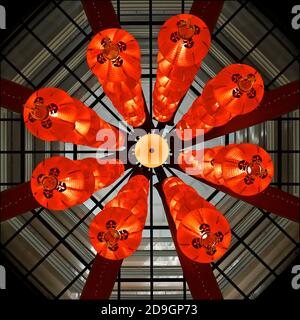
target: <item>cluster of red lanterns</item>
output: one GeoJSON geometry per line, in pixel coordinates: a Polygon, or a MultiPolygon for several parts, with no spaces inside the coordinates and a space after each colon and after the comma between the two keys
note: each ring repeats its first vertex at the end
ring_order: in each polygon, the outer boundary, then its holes
{"type": "Polygon", "coordinates": [[[153,107],[154,117],[160,122],[166,122],[170,120],[178,107],[179,103],[188,90],[194,78],[200,67],[202,61],[209,49],[211,40],[209,31],[206,25],[202,20],[195,16],[190,14],[180,14],[168,19],[161,28],[158,37],[158,44],[159,50],[157,58],[157,68],[156,81],[153,93],[153,107]]]}
{"type": "Polygon", "coordinates": [[[90,240],[94,248],[98,254],[108,259],[115,260],[121,260],[133,254],[140,244],[147,215],[148,206],[147,203],[148,199],[149,181],[145,176],[141,175],[131,177],[126,185],[120,190],[116,197],[106,204],[104,208],[92,221],[90,225],[90,240]]]}
{"type": "Polygon", "coordinates": [[[220,258],[226,251],[230,245],[231,237],[230,226],[225,217],[212,205],[203,198],[191,187],[178,178],[174,177],[170,177],[163,181],[163,189],[168,206],[172,217],[175,223],[177,230],[177,242],[182,252],[189,258],[194,261],[202,263],[210,263],[220,258]]]}
{"type": "Polygon", "coordinates": [[[60,141],[72,143],[80,145],[84,145],[95,148],[100,148],[103,146],[108,149],[118,149],[123,146],[124,142],[123,134],[116,128],[99,117],[95,111],[86,106],[80,101],[71,97],[63,90],[56,88],[43,88],[34,92],[25,103],[23,111],[24,121],[27,128],[34,136],[47,141],[60,141]]]}
{"type": "Polygon", "coordinates": [[[272,159],[266,151],[257,145],[251,144],[230,144],[230,145],[204,149],[204,153],[196,150],[181,153],[178,159],[178,163],[183,170],[188,173],[204,179],[215,184],[223,185],[227,187],[237,194],[245,196],[253,196],[265,190],[271,182],[274,172],[274,168],[272,159]]]}
{"type": "Polygon", "coordinates": [[[94,36],[87,49],[87,62],[91,71],[95,74],[105,93],[110,99],[115,107],[129,125],[135,127],[141,126],[145,121],[146,117],[144,109],[144,100],[142,92],[141,83],[140,49],[137,41],[132,35],[123,29],[115,28],[103,30],[94,36]]]}
{"type": "Polygon", "coordinates": [[[114,163],[101,163],[101,160],[93,158],[88,158],[81,160],[72,160],[68,158],[60,156],[56,156],[44,160],[36,167],[32,174],[31,181],[31,187],[33,195],[38,202],[44,207],[51,210],[63,210],[70,207],[81,204],[85,201],[95,192],[109,185],[119,178],[124,172],[124,166],[122,162],[116,159],[114,163]]]}
{"type": "Polygon", "coordinates": [[[236,116],[248,113],[257,108],[263,97],[264,93],[264,85],[263,80],[259,73],[253,68],[244,64],[233,64],[221,70],[211,81],[210,79],[203,89],[202,95],[197,98],[193,103],[191,107],[188,111],[177,124],[176,129],[178,136],[183,140],[192,138],[191,137],[184,134],[185,129],[192,129],[192,137],[194,137],[202,133],[196,129],[201,129],[206,133],[214,127],[222,126],[236,116]]]}
{"type": "MultiPolygon", "coordinates": [[[[194,79],[210,47],[210,33],[204,22],[197,17],[189,14],[181,14],[168,19],[159,32],[158,41],[157,76],[153,94],[153,107],[154,117],[160,122],[170,121],[194,79]]],[[[62,90],[55,88],[44,88],[38,90],[31,95],[24,105],[24,120],[27,128],[35,136],[47,141],[61,141],[98,148],[117,149],[123,146],[124,138],[121,132],[98,116],[94,111],[62,90]]],[[[141,83],[140,49],[138,43],[133,36],[123,29],[114,28],[103,30],[95,35],[87,48],[87,62],[91,70],[97,77],[105,93],[128,124],[134,127],[140,127],[146,120],[144,100],[141,83]]],[[[231,235],[229,224],[223,215],[192,188],[177,177],[169,177],[163,183],[163,192],[177,230],[177,241],[180,248],[186,256],[196,262],[209,263],[218,259],[224,254],[230,245],[231,235]]],[[[52,210],[62,210],[83,203],[95,192],[114,183],[124,172],[124,164],[118,160],[108,162],[92,158],[73,160],[60,156],[45,159],[32,171],[31,188],[34,197],[42,206],[52,210]]],[[[207,83],[200,97],[196,99],[189,110],[177,125],[176,130],[181,139],[191,139],[183,134],[185,129],[192,129],[192,137],[198,135],[197,129],[203,129],[205,133],[213,128],[225,124],[234,117],[251,112],[258,106],[262,99],[264,92],[263,80],[257,71],[251,67],[243,64],[234,64],[225,68],[214,78],[207,83]]],[[[231,144],[207,149],[183,152],[179,155],[178,162],[182,170],[217,185],[222,185],[243,196],[252,196],[266,189],[272,180],[274,168],[271,157],[260,147],[252,144],[231,144]]],[[[142,175],[136,175],[131,177],[118,193],[90,223],[90,237],[91,243],[98,254],[108,259],[121,260],[132,254],[140,244],[148,210],[149,179],[142,175]]]]}

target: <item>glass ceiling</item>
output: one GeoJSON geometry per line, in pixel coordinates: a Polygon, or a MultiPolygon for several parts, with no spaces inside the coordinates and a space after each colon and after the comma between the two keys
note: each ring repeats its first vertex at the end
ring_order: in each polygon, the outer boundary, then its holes
{"type": "MultiPolygon", "coordinates": [[[[105,120],[117,126],[119,115],[88,68],[85,58],[85,51],[92,33],[80,1],[54,1],[41,4],[40,8],[1,46],[1,77],[32,88],[49,87],[59,87],[91,107],[105,120]]],[[[50,299],[78,299],[82,290],[95,256],[95,251],[89,242],[88,230],[91,220],[109,200],[113,198],[130,176],[129,169],[123,177],[111,186],[96,193],[82,205],[58,212],[39,208],[1,224],[1,241],[5,255],[16,265],[23,281],[29,281],[50,299]]],[[[225,299],[254,299],[277,277],[299,252],[299,225],[293,222],[269,213],[229,196],[174,170],[177,175],[215,205],[226,217],[230,223],[233,237],[230,249],[220,260],[213,264],[214,273],[225,299]]],[[[262,74],[267,91],[299,79],[299,50],[264,16],[248,1],[226,1],[212,37],[212,46],[191,88],[185,98],[175,119],[179,120],[202,90],[204,84],[226,65],[239,62],[251,65],[262,74]]],[[[141,245],[135,253],[124,261],[112,294],[112,299],[192,299],[182,272],[158,193],[154,188],[149,199],[151,203],[141,245]]],[[[1,170],[1,190],[29,180],[33,169],[42,159],[56,154],[76,159],[96,156],[96,150],[64,143],[50,143],[34,138],[24,127],[21,116],[2,108],[0,117],[1,137],[0,164],[1,170]]],[[[271,154],[276,169],[272,185],[299,197],[299,110],[281,117],[204,143],[206,147],[224,144],[248,142],[258,144],[271,154]]],[[[136,37],[141,47],[142,81],[145,98],[149,108],[150,84],[150,58],[152,58],[152,71],[155,82],[157,43],[157,36],[160,26],[171,16],[191,10],[192,1],[175,1],[152,1],[152,12],[148,1],[112,1],[122,26],[136,37]]]]}

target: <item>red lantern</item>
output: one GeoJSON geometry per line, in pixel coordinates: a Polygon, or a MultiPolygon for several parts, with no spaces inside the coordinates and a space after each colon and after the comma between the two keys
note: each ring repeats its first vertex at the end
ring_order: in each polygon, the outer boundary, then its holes
{"type": "Polygon", "coordinates": [[[197,208],[208,207],[212,207],[212,205],[197,194],[197,192],[191,187],[187,185],[182,181],[178,178],[174,177],[170,177],[163,181],[163,189],[169,209],[174,221],[177,228],[184,217],[191,211],[197,208]]]}
{"type": "MultiPolygon", "coordinates": [[[[211,115],[222,117],[222,112],[224,111],[228,113],[230,117],[234,117],[234,116],[248,113],[257,108],[263,97],[264,93],[264,85],[263,80],[259,73],[253,68],[244,64],[232,64],[225,68],[214,78],[207,83],[202,94],[204,105],[207,112],[211,115]]],[[[210,125],[206,120],[205,122],[210,125]]],[[[216,123],[215,125],[220,125],[216,123]]]]}
{"type": "Polygon", "coordinates": [[[105,92],[119,112],[129,124],[135,127],[143,124],[146,118],[144,110],[144,99],[143,99],[140,79],[141,75],[140,56],[140,50],[137,40],[129,33],[122,29],[113,28],[104,30],[95,35],[88,47],[87,52],[87,60],[89,67],[97,77],[105,92]]]}
{"type": "Polygon", "coordinates": [[[107,162],[106,160],[91,158],[87,158],[80,160],[76,160],[80,165],[82,170],[92,170],[92,173],[95,179],[95,185],[94,192],[96,192],[103,188],[108,186],[115,182],[119,177],[123,175],[124,171],[124,166],[121,161],[116,159],[112,159],[112,163],[107,162]]]}
{"type": "Polygon", "coordinates": [[[181,169],[190,175],[194,175],[194,176],[202,178],[215,184],[219,184],[219,180],[215,178],[214,167],[214,163],[217,153],[221,151],[225,146],[217,146],[212,148],[207,148],[203,150],[193,150],[185,152],[180,153],[178,160],[179,165],[181,169]]]}
{"type": "Polygon", "coordinates": [[[73,100],[65,91],[55,88],[44,88],[34,92],[25,103],[23,111],[24,121],[27,128],[33,135],[47,141],[54,141],[59,140],[64,141],[65,136],[73,133],[74,125],[78,115],[76,107],[73,102],[73,100]]]}
{"type": "Polygon", "coordinates": [[[59,156],[46,159],[39,164],[32,173],[31,184],[32,193],[36,200],[44,207],[51,210],[62,210],[82,203],[87,200],[94,191],[95,184],[95,180],[91,170],[81,170],[80,166],[77,161],[71,160],[64,157],[59,156]]]}
{"type": "Polygon", "coordinates": [[[136,175],[129,179],[125,186],[123,186],[116,197],[106,204],[105,208],[113,208],[117,207],[129,210],[133,214],[144,224],[146,220],[148,207],[148,202],[149,180],[145,176],[141,175],[136,175]]]}
{"type": "Polygon", "coordinates": [[[106,149],[118,149],[124,144],[124,138],[122,133],[99,117],[96,112],[86,106],[80,101],[70,97],[65,91],[55,88],[43,88],[34,92],[25,103],[23,112],[25,125],[32,134],[37,137],[47,141],[61,141],[94,147],[100,147],[105,145],[106,149]],[[100,141],[97,141],[97,135],[100,135],[100,141]]]}
{"type": "Polygon", "coordinates": [[[181,250],[187,257],[196,262],[203,263],[210,263],[222,257],[229,247],[231,240],[231,235],[230,226],[225,217],[218,211],[214,208],[199,208],[192,211],[185,216],[178,227],[177,238],[178,243],[181,250]]]}
{"type": "Polygon", "coordinates": [[[128,210],[116,207],[118,208],[106,208],[93,219],[90,226],[90,239],[91,243],[99,255],[112,260],[121,260],[131,255],[138,247],[141,241],[143,228],[143,225],[137,217],[128,210]]]}
{"type": "Polygon", "coordinates": [[[160,31],[158,37],[158,45],[159,49],[157,61],[157,76],[153,94],[153,109],[155,118],[161,122],[166,122],[171,119],[178,106],[180,101],[184,96],[189,88],[201,64],[201,62],[208,52],[210,45],[210,34],[208,28],[202,20],[195,16],[188,14],[181,14],[171,18],[165,22],[160,31]]]}
{"type": "Polygon", "coordinates": [[[168,19],[161,28],[158,37],[158,46],[161,53],[169,62],[179,67],[183,67],[196,65],[200,65],[202,60],[206,55],[210,47],[210,33],[205,23],[199,18],[190,14],[179,14],[168,19]]]}
{"type": "Polygon", "coordinates": [[[261,76],[255,69],[247,65],[241,64],[233,64],[225,68],[206,84],[203,90],[202,95],[195,100],[192,106],[177,124],[177,133],[180,138],[184,140],[184,129],[188,128],[193,130],[192,138],[198,135],[195,129],[203,129],[205,133],[215,127],[224,125],[234,117],[238,115],[249,113],[257,107],[263,98],[264,90],[264,84],[261,76]]]}
{"type": "Polygon", "coordinates": [[[229,188],[236,193],[245,196],[249,196],[257,194],[261,192],[267,188],[271,182],[274,171],[273,163],[271,158],[268,153],[257,145],[249,144],[232,144],[227,146],[215,155],[214,167],[215,177],[220,181],[218,182],[229,188]]]}

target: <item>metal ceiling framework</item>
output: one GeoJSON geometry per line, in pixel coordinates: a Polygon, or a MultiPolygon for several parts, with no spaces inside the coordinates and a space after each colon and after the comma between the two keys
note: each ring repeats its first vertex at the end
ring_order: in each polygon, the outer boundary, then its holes
{"type": "MultiPolygon", "coordinates": [[[[99,256],[87,263],[85,259],[79,255],[69,243],[67,239],[96,208],[101,208],[105,201],[113,192],[113,188],[107,192],[105,196],[99,200],[95,196],[91,196],[92,209],[85,213],[71,229],[62,236],[42,214],[42,210],[32,197],[28,183],[25,178],[25,161],[22,161],[20,176],[22,185],[1,192],[1,221],[7,220],[31,210],[32,216],[18,230],[2,243],[3,250],[8,256],[12,255],[6,247],[36,219],[56,237],[57,242],[39,261],[23,274],[22,279],[26,280],[61,244],[66,248],[82,263],[83,267],[71,281],[58,294],[54,295],[34,276],[34,282],[38,284],[54,298],[59,298],[81,277],[90,270],[81,298],[86,299],[109,298],[117,278],[117,298],[121,298],[121,281],[136,282],[142,281],[149,282],[150,299],[154,297],[153,291],[155,282],[164,282],[181,281],[183,285],[183,298],[187,298],[187,283],[193,298],[204,299],[222,299],[222,294],[212,271],[217,270],[235,289],[243,298],[249,298],[270,275],[277,277],[277,272],[266,263],[247,243],[247,237],[268,218],[280,231],[294,243],[295,247],[293,251],[298,250],[299,244],[289,233],[277,223],[270,213],[275,213],[299,223],[299,199],[280,190],[284,184],[281,180],[281,170],[283,146],[281,136],[282,122],[285,118],[277,117],[296,110],[299,104],[299,80],[267,92],[261,106],[250,114],[232,120],[228,125],[214,129],[204,137],[206,141],[226,134],[225,143],[229,143],[229,133],[246,128],[255,124],[272,119],[278,120],[278,152],[280,156],[277,165],[279,172],[276,184],[278,189],[271,187],[271,194],[264,192],[261,197],[256,197],[251,200],[239,197],[255,206],[260,208],[262,215],[241,237],[233,231],[236,241],[221,259],[211,265],[203,265],[192,262],[183,255],[177,247],[174,224],[171,219],[158,182],[157,187],[162,199],[175,246],[183,271],[183,276],[180,280],[169,278],[154,278],[154,231],[156,227],[153,222],[153,187],[150,191],[150,225],[145,228],[149,230],[150,248],[150,278],[123,279],[120,270],[121,262],[112,262],[99,256]],[[270,273],[263,279],[247,294],[219,267],[229,254],[242,243],[246,248],[270,273]],[[201,282],[205,290],[201,290],[194,279],[201,282]]],[[[79,29],[83,36],[83,40],[65,57],[61,58],[41,39],[37,36],[29,26],[29,21],[24,22],[22,27],[44,47],[46,51],[58,61],[57,66],[43,79],[36,85],[26,76],[1,52],[2,59],[12,68],[34,89],[44,85],[59,68],[63,67],[70,72],[95,100],[89,107],[94,108],[98,102],[119,122],[120,118],[103,102],[104,94],[98,95],[92,90],[72,70],[68,65],[68,60],[78,51],[81,46],[90,40],[92,33],[88,33],[79,26],[62,7],[62,1],[53,1],[54,7],[59,10],[79,29]]],[[[121,1],[116,1],[117,16],[110,1],[83,1],[83,7],[93,32],[109,27],[119,26],[121,1]]],[[[1,105],[15,112],[22,112],[20,107],[33,90],[10,81],[2,79],[1,84],[1,105]]],[[[212,32],[222,8],[223,1],[194,1],[190,12],[197,15],[208,24],[212,32]]],[[[247,7],[247,1],[243,1],[233,15],[228,18],[213,34],[212,38],[236,61],[241,62],[264,40],[265,36],[252,47],[244,57],[240,59],[218,39],[217,35],[243,9],[247,7]]],[[[162,24],[152,18],[152,1],[149,1],[148,8],[149,20],[140,22],[149,25],[149,45],[150,57],[153,53],[152,43],[153,25],[162,24]]],[[[21,118],[12,117],[11,119],[5,118],[0,121],[21,121],[21,130],[20,157],[25,159],[25,129],[21,118]]],[[[149,106],[152,106],[152,82],[155,77],[153,73],[152,59],[150,58],[149,65],[149,73],[143,76],[149,78],[149,106]]],[[[178,175],[177,171],[172,171],[172,165],[165,171],[161,167],[155,174],[160,182],[166,176],[166,172],[172,175],[178,175]]],[[[267,90],[299,57],[299,53],[294,56],[292,61],[282,70],[266,86],[267,90]]],[[[131,168],[126,174],[114,187],[122,184],[132,172],[131,168]]],[[[216,189],[208,198],[210,202],[220,194],[216,189]]],[[[77,145],[68,151],[73,154],[75,160],[77,157],[77,145]]],[[[218,186],[213,187],[231,195],[237,196],[218,186]]],[[[201,94],[194,85],[190,89],[199,96],[201,94]]],[[[185,1],[181,1],[181,12],[185,12],[185,1]]],[[[267,31],[267,35],[274,30],[273,26],[267,31]]],[[[299,117],[292,117],[292,121],[299,121],[299,117]]],[[[299,188],[299,181],[291,183],[299,188]]],[[[12,182],[0,184],[8,187],[12,182]]],[[[153,112],[149,107],[150,120],[153,112]]],[[[131,132],[130,128],[126,126],[125,131],[131,132]]],[[[299,154],[299,149],[290,151],[299,154]]],[[[121,24],[130,25],[130,21],[121,24]]],[[[160,229],[168,229],[166,225],[160,229]]],[[[153,176],[150,182],[153,186],[153,176]]],[[[52,152],[58,153],[59,149],[52,152]]],[[[35,153],[35,149],[30,152],[35,153]]]]}

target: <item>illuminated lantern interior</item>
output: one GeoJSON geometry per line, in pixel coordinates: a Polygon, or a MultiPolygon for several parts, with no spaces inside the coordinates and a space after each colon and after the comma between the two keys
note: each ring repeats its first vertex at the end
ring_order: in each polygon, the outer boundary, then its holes
{"type": "Polygon", "coordinates": [[[183,219],[178,227],[177,236],[178,244],[181,250],[187,257],[196,262],[203,263],[210,263],[222,257],[229,247],[230,246],[231,236],[230,225],[224,216],[214,208],[209,208],[205,207],[196,209],[188,213],[183,219]]]}
{"type": "Polygon", "coordinates": [[[32,134],[37,137],[47,141],[54,141],[58,140],[65,141],[65,136],[72,134],[75,127],[75,124],[78,114],[72,98],[64,91],[56,88],[44,88],[36,91],[29,97],[24,106],[23,113],[25,125],[32,134]]]}
{"type": "Polygon", "coordinates": [[[158,37],[158,44],[159,50],[157,58],[157,72],[156,81],[153,93],[153,109],[155,118],[161,122],[165,122],[170,121],[174,113],[178,107],[180,101],[184,96],[192,83],[204,57],[205,57],[209,49],[211,40],[209,30],[203,21],[194,15],[186,14],[181,14],[172,17],[166,21],[160,30],[158,37]]]}
{"type": "Polygon", "coordinates": [[[88,199],[94,191],[95,184],[95,180],[91,170],[81,170],[80,166],[78,162],[61,156],[47,158],[39,164],[32,173],[31,184],[32,193],[36,200],[44,207],[51,210],[62,210],[82,203],[88,199]]]}
{"type": "Polygon", "coordinates": [[[267,188],[271,182],[274,172],[273,161],[269,154],[259,146],[251,144],[232,144],[227,146],[216,155],[214,163],[215,169],[215,177],[220,181],[218,182],[229,188],[236,193],[241,195],[248,196],[258,194],[267,188]]]}
{"type": "Polygon", "coordinates": [[[124,171],[124,167],[123,163],[119,160],[115,159],[110,159],[111,163],[101,159],[90,158],[86,158],[81,160],[77,160],[80,164],[82,170],[91,170],[95,180],[95,185],[94,192],[98,191],[103,188],[108,186],[115,182],[119,177],[123,175],[124,171]]]}
{"type": "Polygon", "coordinates": [[[130,178],[128,182],[124,185],[118,193],[116,197],[106,204],[105,208],[117,207],[122,208],[128,210],[133,214],[144,224],[146,220],[148,209],[148,200],[149,184],[149,180],[145,176],[141,175],[137,175],[130,178]]]}
{"type": "Polygon", "coordinates": [[[98,79],[105,93],[110,99],[115,107],[124,118],[126,122],[134,127],[142,125],[146,118],[144,110],[144,101],[142,93],[141,82],[140,50],[139,45],[135,38],[125,30],[116,28],[103,30],[94,36],[87,49],[87,60],[89,67],[98,79]]]}
{"type": "Polygon", "coordinates": [[[133,214],[129,210],[117,207],[104,208],[104,210],[93,219],[90,225],[90,239],[91,243],[99,255],[112,260],[121,260],[131,255],[138,247],[141,241],[143,228],[143,225],[139,219],[133,214]]]}
{"type": "Polygon", "coordinates": [[[215,176],[214,168],[214,164],[215,158],[217,153],[224,149],[224,146],[218,146],[211,148],[206,148],[203,150],[193,150],[180,153],[178,160],[179,166],[187,173],[194,176],[199,177],[216,184],[219,184],[220,182],[215,176]]]}

